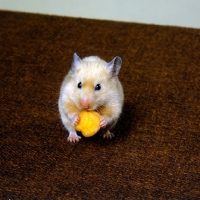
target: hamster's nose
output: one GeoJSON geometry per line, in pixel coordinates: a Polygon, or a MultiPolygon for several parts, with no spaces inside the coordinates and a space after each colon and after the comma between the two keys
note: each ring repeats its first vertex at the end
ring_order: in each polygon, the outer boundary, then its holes
{"type": "Polygon", "coordinates": [[[92,102],[89,100],[82,100],[81,99],[80,104],[83,109],[88,109],[90,106],[92,102]]]}

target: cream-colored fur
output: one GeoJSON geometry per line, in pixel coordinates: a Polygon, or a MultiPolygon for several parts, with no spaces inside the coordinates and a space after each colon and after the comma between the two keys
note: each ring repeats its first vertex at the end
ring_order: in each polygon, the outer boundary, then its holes
{"type": "Polygon", "coordinates": [[[116,123],[121,113],[124,99],[123,91],[122,86],[118,79],[117,75],[121,66],[121,60],[118,56],[109,63],[108,63],[98,57],[94,56],[87,57],[81,60],[75,53],[74,58],[71,69],[65,78],[62,84],[60,92],[59,102],[58,102],[61,119],[65,127],[69,132],[68,140],[72,142],[79,141],[80,137],[76,133],[74,126],[79,121],[78,114],[84,109],[83,105],[87,105],[87,110],[95,110],[100,113],[101,119],[101,124],[103,137],[110,138],[114,136],[109,131],[116,123]],[[98,83],[101,87],[100,90],[95,90],[95,87],[98,83]],[[81,83],[82,87],[78,88],[78,83],[81,83]]]}

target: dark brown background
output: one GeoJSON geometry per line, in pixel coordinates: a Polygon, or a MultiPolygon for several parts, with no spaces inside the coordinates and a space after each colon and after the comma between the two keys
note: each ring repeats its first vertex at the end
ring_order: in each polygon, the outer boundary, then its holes
{"type": "Polygon", "coordinates": [[[196,29],[127,23],[29,14],[0,11],[0,116],[1,148],[0,183],[1,199],[163,199],[200,199],[200,76],[200,30],[196,29]],[[110,141],[105,141],[97,135],[90,138],[84,138],[77,144],[67,143],[67,133],[60,121],[57,106],[60,85],[70,66],[74,51],[81,57],[97,55],[108,61],[117,55],[123,58],[123,64],[119,77],[124,87],[125,97],[124,109],[119,122],[114,130],[116,137],[110,141]]]}

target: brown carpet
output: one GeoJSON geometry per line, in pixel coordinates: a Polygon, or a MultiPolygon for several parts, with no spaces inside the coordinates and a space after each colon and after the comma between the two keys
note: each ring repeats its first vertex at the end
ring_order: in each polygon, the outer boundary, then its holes
{"type": "Polygon", "coordinates": [[[200,199],[200,36],[200,30],[185,28],[105,21],[76,18],[60,17],[0,11],[0,116],[1,148],[0,183],[1,199],[109,199],[200,199]],[[112,141],[105,141],[97,135],[90,138],[82,138],[78,144],[67,143],[67,133],[59,118],[57,102],[61,83],[70,66],[74,51],[81,57],[92,55],[97,55],[104,59],[109,61],[117,55],[121,57],[123,62],[119,77],[123,85],[125,94],[125,103],[122,116],[114,131],[116,136],[112,141]]]}

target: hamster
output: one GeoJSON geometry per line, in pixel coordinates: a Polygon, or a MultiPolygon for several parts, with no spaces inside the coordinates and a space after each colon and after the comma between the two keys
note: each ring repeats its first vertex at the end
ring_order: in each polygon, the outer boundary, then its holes
{"type": "Polygon", "coordinates": [[[69,135],[67,140],[70,142],[78,142],[81,138],[77,133],[74,126],[79,122],[79,113],[83,110],[93,111],[97,111],[100,115],[100,121],[101,133],[104,138],[111,139],[115,135],[109,131],[117,122],[122,110],[124,98],[123,88],[117,76],[120,70],[122,62],[121,58],[117,56],[110,62],[108,63],[96,56],[91,56],[80,59],[78,55],[75,52],[73,56],[73,61],[70,70],[64,79],[61,86],[59,99],[58,104],[59,111],[62,123],[68,131],[69,135]]]}

